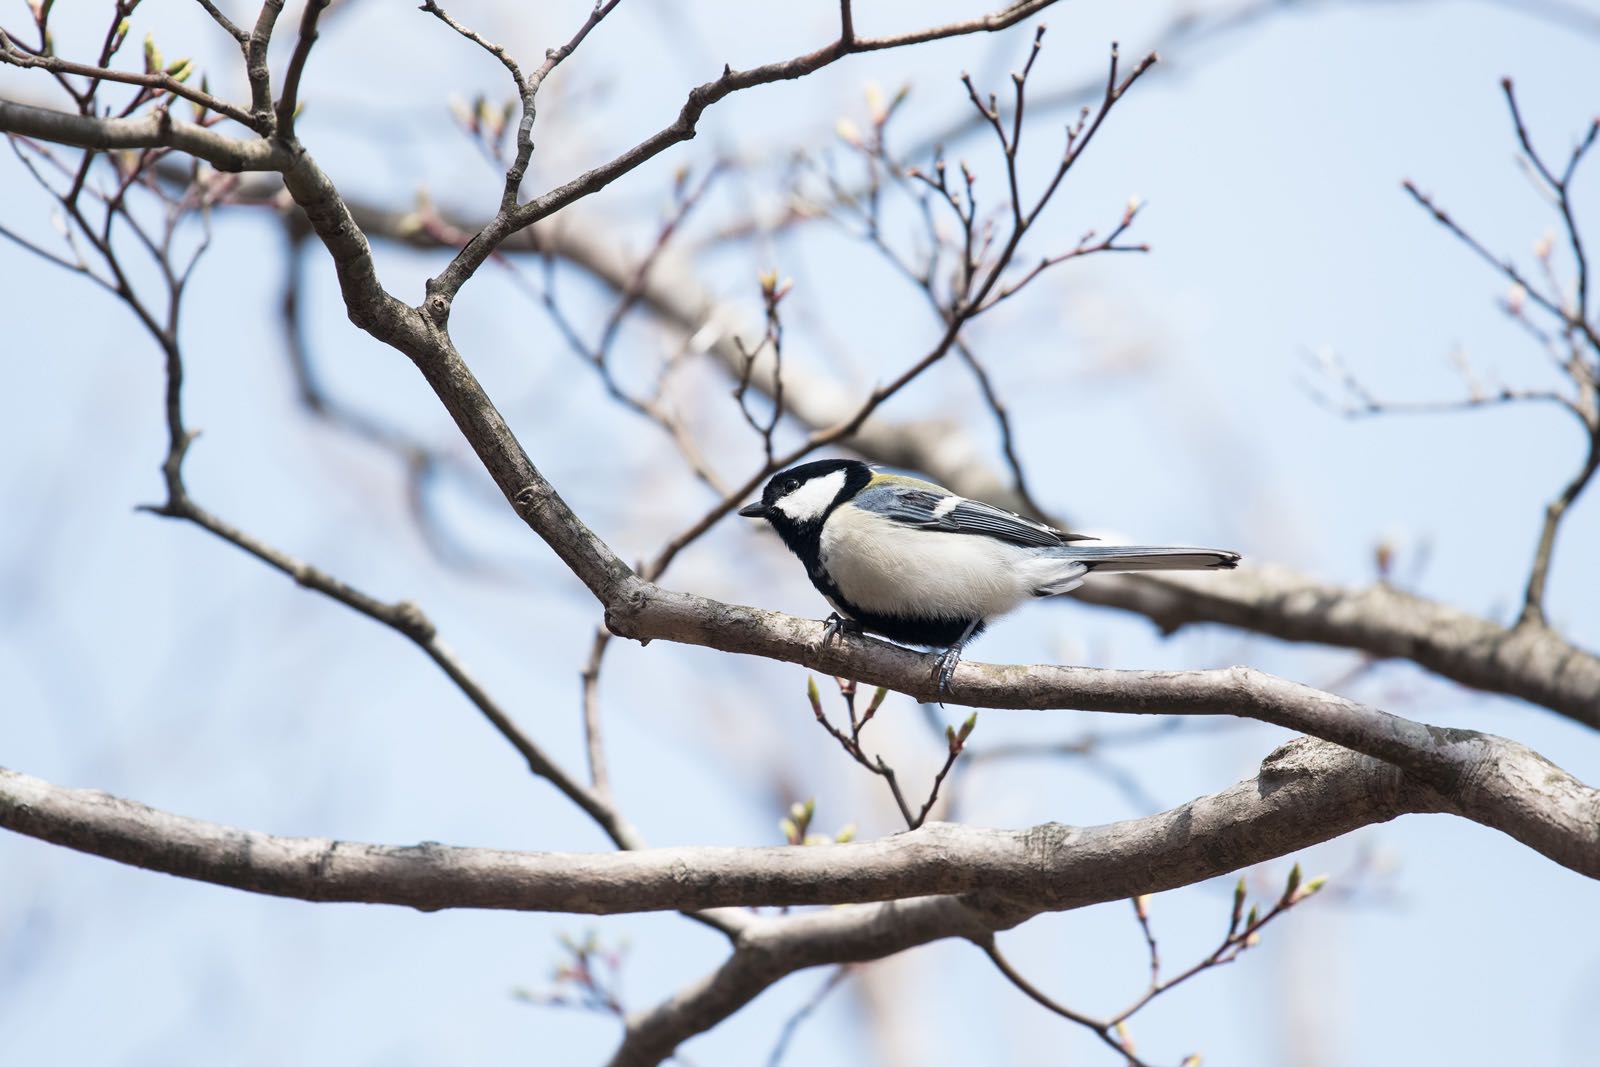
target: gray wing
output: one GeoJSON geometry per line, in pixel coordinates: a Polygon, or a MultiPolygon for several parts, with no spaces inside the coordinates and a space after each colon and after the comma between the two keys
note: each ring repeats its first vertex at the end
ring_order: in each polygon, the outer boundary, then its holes
{"type": "Polygon", "coordinates": [[[890,483],[870,486],[851,501],[855,506],[905,525],[957,533],[980,534],[1023,545],[1039,547],[1054,547],[1066,542],[1087,539],[1082,535],[1069,534],[981,502],[930,489],[890,483]]]}

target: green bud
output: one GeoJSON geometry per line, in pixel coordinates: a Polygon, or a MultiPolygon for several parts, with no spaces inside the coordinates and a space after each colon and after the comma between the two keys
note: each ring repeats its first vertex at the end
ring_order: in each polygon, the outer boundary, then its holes
{"type": "Polygon", "coordinates": [[[166,73],[180,83],[185,81],[192,75],[194,68],[192,60],[187,57],[169,65],[166,69],[166,73]]]}
{"type": "Polygon", "coordinates": [[[147,33],[144,42],[144,59],[147,73],[154,73],[164,68],[163,58],[153,39],[153,34],[147,33]]]}
{"type": "Polygon", "coordinates": [[[1284,896],[1285,900],[1293,898],[1302,881],[1302,871],[1298,861],[1293,866],[1288,876],[1284,896]]]}
{"type": "Polygon", "coordinates": [[[1315,877],[1305,884],[1301,892],[1302,897],[1309,896],[1314,894],[1322,889],[1327,883],[1329,879],[1329,875],[1323,874],[1315,877]]]}
{"type": "Polygon", "coordinates": [[[800,829],[792,819],[785,817],[779,821],[778,826],[786,841],[792,844],[797,842],[800,837],[800,829]]]}
{"type": "Polygon", "coordinates": [[[823,718],[823,713],[820,692],[814,677],[808,675],[807,684],[807,696],[815,715],[819,720],[823,718]]]}
{"type": "Polygon", "coordinates": [[[834,837],[835,843],[842,844],[848,843],[854,840],[858,831],[856,824],[850,823],[841,828],[834,837]]]}
{"type": "Polygon", "coordinates": [[[1253,929],[1258,923],[1258,907],[1252,903],[1246,919],[1246,930],[1253,929]]]}
{"type": "MultiPolygon", "coordinates": [[[[192,104],[196,121],[202,120],[206,112],[206,108],[199,103],[192,104]]],[[[209,89],[208,76],[203,73],[201,78],[200,87],[200,91],[209,95],[209,89]]]]}
{"type": "Polygon", "coordinates": [[[1242,917],[1247,891],[1245,878],[1242,874],[1237,881],[1234,894],[1229,931],[1230,935],[1237,930],[1242,917]]]}
{"type": "Polygon", "coordinates": [[[869,718],[875,713],[885,700],[889,692],[889,688],[880,686],[875,690],[872,698],[864,714],[863,718],[869,718]]]}
{"type": "Polygon", "coordinates": [[[977,712],[973,711],[963,723],[957,734],[957,742],[964,742],[971,734],[975,727],[977,719],[977,712]]]}

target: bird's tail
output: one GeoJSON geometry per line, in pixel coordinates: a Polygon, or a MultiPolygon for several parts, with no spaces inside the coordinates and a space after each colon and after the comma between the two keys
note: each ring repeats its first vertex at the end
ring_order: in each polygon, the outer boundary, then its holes
{"type": "Polygon", "coordinates": [[[1199,570],[1234,569],[1241,556],[1233,551],[1186,547],[1169,547],[1073,544],[1058,551],[1061,557],[1081,563],[1090,571],[1109,573],[1160,570],[1199,570]]]}

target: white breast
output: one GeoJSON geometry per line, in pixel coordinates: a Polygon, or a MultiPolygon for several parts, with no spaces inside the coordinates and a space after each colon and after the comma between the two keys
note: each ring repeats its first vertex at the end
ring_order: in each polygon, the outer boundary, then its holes
{"type": "Polygon", "coordinates": [[[820,552],[824,567],[845,598],[863,611],[930,618],[986,619],[1006,613],[1032,594],[1063,561],[1041,558],[1037,551],[983,536],[918,529],[851,507],[840,507],[831,514],[821,530],[820,552]]]}

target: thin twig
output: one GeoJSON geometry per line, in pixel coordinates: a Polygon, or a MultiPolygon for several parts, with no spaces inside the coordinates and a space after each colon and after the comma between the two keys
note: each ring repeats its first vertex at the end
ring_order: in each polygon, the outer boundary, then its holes
{"type": "MultiPolygon", "coordinates": [[[[785,1022],[780,1031],[776,1042],[766,1061],[768,1067],[779,1067],[798,1028],[819,1009],[822,1003],[851,973],[852,965],[844,964],[834,968],[812,996],[797,1009],[785,1022]]],[[[843,0],[847,13],[849,0],[843,0]]]]}
{"type": "Polygon", "coordinates": [[[433,0],[423,0],[421,10],[434,15],[464,37],[472,41],[498,59],[512,77],[521,108],[514,160],[507,169],[499,214],[495,221],[499,223],[517,209],[519,192],[534,149],[531,135],[536,119],[536,96],[545,79],[564,60],[574,52],[593,29],[616,7],[620,0],[598,0],[580,29],[562,46],[547,51],[544,63],[525,78],[516,62],[504,47],[489,40],[451,17],[433,0]]]}
{"type": "MultiPolygon", "coordinates": [[[[1050,6],[1056,0],[1021,0],[988,15],[875,39],[856,36],[848,42],[837,40],[810,53],[738,72],[727,66],[718,78],[692,89],[674,121],[619,156],[527,202],[516,205],[514,188],[523,178],[515,163],[508,173],[509,196],[503,196],[501,212],[461,250],[444,271],[429,281],[430,312],[439,322],[447,318],[451,302],[465,281],[513,234],[603,188],[677,143],[691,139],[705,110],[734,93],[765,84],[804,77],[847,56],[870,51],[899,48],[951,37],[997,31],[1011,26],[1050,6]]],[[[594,18],[568,46],[569,50],[591,28],[594,18]]],[[[531,128],[531,109],[524,109],[523,125],[531,128]]],[[[612,9],[607,6],[594,9],[602,15],[612,9]]]]}
{"type": "Polygon", "coordinates": [[[254,126],[251,115],[242,109],[199,89],[191,88],[169,71],[142,73],[115,70],[99,66],[78,63],[47,55],[35,56],[23,52],[4,30],[0,30],[0,62],[21,68],[38,68],[57,74],[71,74],[159,90],[190,101],[206,109],[225,116],[249,128],[254,126]]]}
{"type": "Polygon", "coordinates": [[[306,0],[299,29],[298,39],[286,73],[281,96],[277,106],[278,133],[285,141],[293,141],[295,137],[295,121],[299,106],[299,88],[310,52],[318,37],[318,22],[324,10],[328,7],[330,0],[306,0]]]}

